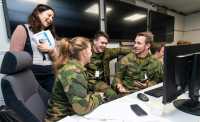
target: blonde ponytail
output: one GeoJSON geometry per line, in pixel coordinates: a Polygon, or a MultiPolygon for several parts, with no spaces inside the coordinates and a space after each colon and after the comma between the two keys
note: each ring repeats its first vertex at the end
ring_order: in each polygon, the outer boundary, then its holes
{"type": "Polygon", "coordinates": [[[81,51],[87,48],[90,44],[90,40],[88,38],[84,37],[76,36],[78,37],[75,37],[69,40],[68,38],[62,38],[60,41],[60,42],[58,46],[58,56],[54,62],[54,69],[57,75],[57,71],[65,64],[66,64],[69,59],[75,59],[79,60],[80,54],[79,56],[80,51],[81,51]]]}

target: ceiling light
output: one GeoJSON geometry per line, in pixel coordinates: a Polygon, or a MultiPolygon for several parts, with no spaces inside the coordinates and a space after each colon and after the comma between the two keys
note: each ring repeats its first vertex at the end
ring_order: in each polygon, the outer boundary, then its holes
{"type": "Polygon", "coordinates": [[[146,17],[146,15],[142,14],[135,14],[128,16],[123,19],[126,21],[136,21],[146,17]]]}
{"type": "MultiPolygon", "coordinates": [[[[93,14],[98,15],[99,13],[99,11],[98,4],[95,4],[91,6],[84,11],[91,14],[93,14]]],[[[106,13],[110,12],[111,10],[112,12],[112,8],[108,7],[106,7],[106,13]]]]}

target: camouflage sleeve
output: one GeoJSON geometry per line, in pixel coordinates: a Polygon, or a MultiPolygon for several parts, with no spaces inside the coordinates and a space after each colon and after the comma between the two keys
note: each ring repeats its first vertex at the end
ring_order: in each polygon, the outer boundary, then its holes
{"type": "Polygon", "coordinates": [[[87,96],[83,97],[75,95],[69,96],[70,97],[73,110],[79,115],[83,115],[88,113],[95,109],[98,106],[102,103],[101,96],[99,94],[95,93],[96,94],[88,94],[87,96]]]}
{"type": "Polygon", "coordinates": [[[158,62],[157,74],[156,77],[157,81],[155,82],[159,82],[163,81],[164,73],[164,71],[162,63],[158,62]]]}
{"type": "Polygon", "coordinates": [[[116,72],[115,77],[112,83],[112,85],[115,89],[116,84],[121,83],[122,85],[123,77],[124,76],[126,72],[126,69],[127,65],[126,67],[127,60],[125,56],[124,58],[123,58],[118,62],[116,64],[116,72]]]}
{"type": "Polygon", "coordinates": [[[62,83],[64,91],[68,99],[70,104],[71,104],[73,111],[79,115],[83,115],[88,113],[95,109],[95,108],[101,104],[102,104],[102,99],[100,95],[96,93],[92,94],[88,94],[87,91],[87,81],[85,81],[84,77],[80,73],[70,72],[72,73],[68,72],[63,74],[66,75],[62,78],[65,78],[60,80],[64,81],[62,83]]]}
{"type": "Polygon", "coordinates": [[[151,80],[155,82],[156,83],[161,82],[163,79],[163,74],[164,74],[162,62],[161,64],[160,62],[156,60],[154,65],[156,66],[150,71],[153,71],[149,73],[153,73],[149,75],[153,76],[151,80]]]}
{"type": "Polygon", "coordinates": [[[111,60],[118,57],[118,56],[122,55],[126,55],[131,52],[131,49],[127,48],[107,48],[105,52],[105,60],[111,60]]]}

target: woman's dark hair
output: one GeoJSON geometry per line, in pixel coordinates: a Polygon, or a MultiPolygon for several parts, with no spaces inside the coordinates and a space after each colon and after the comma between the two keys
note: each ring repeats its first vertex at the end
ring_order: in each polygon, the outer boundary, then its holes
{"type": "MultiPolygon", "coordinates": [[[[30,29],[35,33],[36,33],[42,30],[42,24],[40,20],[38,15],[43,12],[48,10],[52,10],[54,13],[55,16],[55,10],[49,6],[48,5],[40,4],[36,6],[36,7],[33,11],[28,18],[28,24],[30,25],[30,29]]],[[[52,23],[48,28],[47,26],[46,30],[49,29],[53,35],[55,37],[56,37],[54,23],[52,23]]]]}

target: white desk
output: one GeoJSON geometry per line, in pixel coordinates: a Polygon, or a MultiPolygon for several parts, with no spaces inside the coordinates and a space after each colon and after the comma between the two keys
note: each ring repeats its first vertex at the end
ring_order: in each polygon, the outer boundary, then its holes
{"type": "MultiPolygon", "coordinates": [[[[153,98],[155,97],[148,96],[150,100],[148,102],[144,102],[138,99],[136,96],[138,92],[137,92],[132,94],[131,94],[113,101],[107,103],[100,106],[90,113],[82,117],[77,115],[65,117],[65,118],[59,121],[60,122],[200,122],[200,117],[198,116],[191,115],[178,110],[174,107],[172,103],[167,105],[163,105],[162,102],[162,97],[158,98],[153,98]],[[139,106],[143,108],[148,114],[147,116],[140,117],[136,115],[135,114],[130,108],[131,103],[132,104],[139,104],[139,106]]],[[[159,84],[157,85],[146,89],[139,92],[143,92],[150,89],[157,87],[162,85],[163,84],[159,84]]],[[[181,95],[182,98],[188,96],[186,95],[181,95]]]]}

